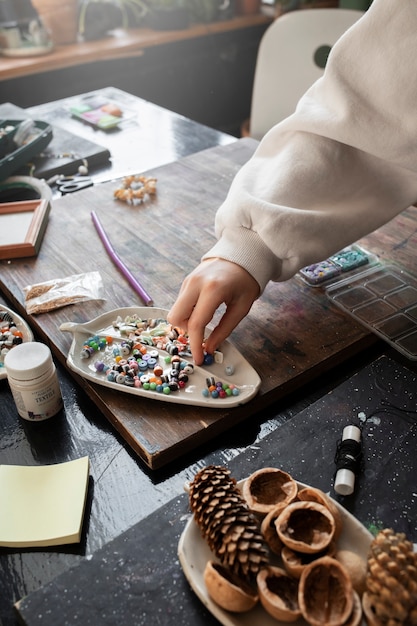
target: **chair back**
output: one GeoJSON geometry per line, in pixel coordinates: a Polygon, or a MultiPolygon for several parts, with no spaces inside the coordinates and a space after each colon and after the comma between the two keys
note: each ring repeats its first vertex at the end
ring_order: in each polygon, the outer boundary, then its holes
{"type": "Polygon", "coordinates": [[[266,30],[260,42],[256,63],[252,96],[250,122],[250,136],[259,139],[274,125],[294,112],[299,99],[305,92],[323,73],[330,49],[343,33],[363,15],[364,11],[338,8],[314,8],[292,11],[279,16],[266,30]]]}

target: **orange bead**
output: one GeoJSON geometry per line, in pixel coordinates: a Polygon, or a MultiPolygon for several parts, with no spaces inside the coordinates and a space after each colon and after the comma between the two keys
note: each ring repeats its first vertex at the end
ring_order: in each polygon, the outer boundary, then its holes
{"type": "Polygon", "coordinates": [[[155,375],[156,376],[160,377],[163,373],[163,368],[161,366],[157,365],[158,366],[155,366],[153,371],[155,375]]]}

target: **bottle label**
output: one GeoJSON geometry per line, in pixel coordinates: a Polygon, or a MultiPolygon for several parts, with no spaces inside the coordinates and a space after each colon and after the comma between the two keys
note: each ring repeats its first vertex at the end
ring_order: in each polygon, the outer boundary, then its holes
{"type": "Polygon", "coordinates": [[[11,386],[13,396],[19,415],[23,418],[32,421],[41,421],[50,418],[63,408],[63,403],[58,381],[56,379],[52,384],[37,390],[19,390],[11,386]]]}

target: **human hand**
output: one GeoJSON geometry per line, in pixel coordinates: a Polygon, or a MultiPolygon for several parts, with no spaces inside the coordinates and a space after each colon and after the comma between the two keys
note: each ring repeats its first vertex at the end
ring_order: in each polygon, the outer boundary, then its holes
{"type": "Polygon", "coordinates": [[[177,299],[166,318],[174,326],[180,327],[188,333],[190,346],[194,361],[198,365],[203,364],[204,352],[212,354],[246,315],[259,295],[260,289],[256,280],[243,268],[235,263],[218,258],[206,259],[190,273],[184,280],[177,299]],[[226,306],[226,310],[218,324],[206,339],[204,335],[206,326],[212,319],[216,310],[223,302],[226,306]]]}

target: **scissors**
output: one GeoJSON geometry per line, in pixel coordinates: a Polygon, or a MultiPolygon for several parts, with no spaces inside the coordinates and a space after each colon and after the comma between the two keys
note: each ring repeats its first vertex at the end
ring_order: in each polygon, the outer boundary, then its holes
{"type": "Polygon", "coordinates": [[[56,181],[56,185],[59,190],[63,195],[66,194],[73,193],[82,189],[84,189],[93,185],[93,180],[88,176],[78,176],[74,177],[65,177],[61,178],[56,181]]]}

